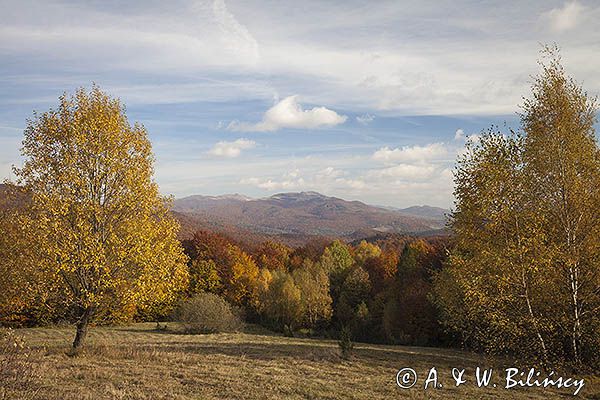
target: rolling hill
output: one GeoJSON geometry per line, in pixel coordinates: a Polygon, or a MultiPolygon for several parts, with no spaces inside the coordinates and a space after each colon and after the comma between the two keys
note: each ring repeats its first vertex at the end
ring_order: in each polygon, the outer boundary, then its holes
{"type": "Polygon", "coordinates": [[[297,237],[316,236],[325,236],[355,238],[358,234],[366,237],[371,235],[383,233],[411,233],[430,232],[440,230],[444,227],[447,210],[425,206],[413,207],[406,209],[389,209],[370,205],[357,201],[347,201],[339,198],[326,196],[315,192],[302,192],[298,193],[280,193],[267,198],[253,199],[239,194],[219,196],[206,196],[196,195],[174,200],[173,211],[185,228],[191,228],[194,224],[201,228],[220,228],[225,231],[230,230],[240,230],[260,235],[297,237]]]}

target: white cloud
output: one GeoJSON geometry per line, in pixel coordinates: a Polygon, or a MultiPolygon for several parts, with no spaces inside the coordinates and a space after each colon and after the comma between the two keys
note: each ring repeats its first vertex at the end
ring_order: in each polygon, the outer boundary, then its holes
{"type": "MultiPolygon", "coordinates": [[[[114,80],[110,76],[124,76],[123,81],[134,87],[143,85],[145,73],[154,81],[171,82],[171,89],[162,84],[148,85],[133,100],[147,103],[178,102],[198,100],[239,101],[241,90],[244,100],[266,100],[276,93],[298,93],[308,102],[363,113],[377,113],[381,110],[398,115],[510,114],[529,88],[529,76],[536,71],[535,61],[540,40],[538,21],[558,31],[581,27],[573,34],[560,37],[566,60],[570,60],[569,70],[595,94],[600,86],[595,67],[600,57],[594,46],[600,36],[593,23],[600,11],[591,1],[586,8],[581,2],[571,1],[545,13],[548,1],[531,1],[515,7],[490,7],[474,2],[444,2],[433,7],[427,2],[414,3],[386,2],[373,8],[350,4],[342,10],[335,2],[308,1],[304,13],[288,12],[296,6],[292,1],[273,2],[267,7],[253,1],[180,0],[175,7],[165,8],[159,1],[116,8],[112,2],[90,2],[73,7],[64,2],[42,2],[9,0],[0,15],[0,49],[9,64],[35,56],[41,65],[68,66],[69,72],[55,88],[57,92],[96,80],[114,80]],[[488,60],[501,53],[511,54],[501,63],[490,64],[488,60]],[[175,86],[193,85],[200,87],[186,89],[183,96],[175,86]],[[429,21],[436,21],[436,31],[425,29],[429,21]],[[457,12],[467,6],[469,16],[457,12]],[[373,38],[377,38],[377,49],[373,51],[373,38]],[[183,76],[192,82],[179,82],[183,76]],[[416,38],[410,32],[422,32],[416,38]]],[[[17,63],[14,71],[26,70],[17,63]]],[[[129,105],[133,99],[122,96],[129,105]]]]}
{"type": "Polygon", "coordinates": [[[307,169],[302,171],[297,168],[278,176],[261,178],[257,177],[244,178],[239,181],[240,184],[253,186],[267,191],[282,190],[315,190],[327,193],[334,191],[345,192],[361,192],[365,189],[368,189],[368,185],[362,177],[346,178],[347,172],[330,166],[314,172],[307,169]]]}
{"type": "Polygon", "coordinates": [[[257,42],[245,26],[239,23],[235,16],[229,11],[224,0],[214,0],[212,6],[212,10],[219,35],[227,50],[233,53],[241,53],[253,63],[257,62],[259,58],[259,47],[257,42]]]}
{"type": "Polygon", "coordinates": [[[339,114],[334,111],[324,107],[315,107],[309,110],[303,110],[301,106],[298,102],[298,96],[294,95],[285,98],[266,111],[261,122],[255,124],[235,121],[229,124],[228,129],[235,131],[276,131],[282,128],[299,128],[312,129],[322,127],[331,127],[345,122],[347,117],[339,114]]]}
{"type": "Polygon", "coordinates": [[[338,178],[335,182],[343,187],[345,187],[351,190],[358,190],[362,191],[364,189],[368,189],[369,185],[362,179],[356,179],[338,178]]]}
{"type": "Polygon", "coordinates": [[[375,118],[373,115],[369,114],[363,114],[365,115],[358,116],[356,117],[356,121],[363,125],[366,125],[374,120],[375,118]]]}
{"type": "Polygon", "coordinates": [[[238,192],[254,197],[260,197],[268,193],[287,191],[315,191],[349,200],[359,200],[370,204],[389,205],[400,207],[406,207],[417,204],[424,204],[449,207],[452,197],[452,178],[451,174],[452,162],[447,161],[435,161],[427,164],[419,163],[410,166],[386,165],[382,166],[369,155],[359,156],[350,156],[346,153],[339,154],[319,153],[291,159],[287,157],[249,157],[244,159],[243,168],[236,162],[203,158],[164,161],[157,166],[158,178],[161,182],[161,191],[179,196],[202,193],[213,194],[238,192]]]}
{"type": "Polygon", "coordinates": [[[260,62],[259,45],[246,27],[240,23],[230,11],[223,0],[185,2],[167,11],[149,3],[142,13],[134,5],[128,10],[105,7],[89,4],[75,7],[57,2],[38,3],[23,1],[4,7],[12,9],[0,17],[0,47],[18,54],[34,53],[52,60],[56,63],[65,62],[75,70],[79,68],[97,71],[108,66],[125,70],[161,72],[169,70],[194,70],[205,67],[232,67],[253,68],[260,62]],[[87,52],[88,56],[84,59],[73,57],[74,53],[87,52]]]}
{"type": "Polygon", "coordinates": [[[465,138],[465,134],[463,130],[464,129],[457,129],[455,133],[454,140],[459,141],[464,139],[465,138]]]}
{"type": "MultiPolygon", "coordinates": [[[[600,9],[592,0],[520,2],[519,7],[494,7],[474,1],[444,2],[382,2],[376,7],[309,0],[302,4],[306,12],[289,12],[298,5],[292,1],[270,2],[268,8],[256,1],[180,0],[172,8],[156,2],[115,6],[114,2],[89,2],[76,5],[61,1],[7,0],[0,16],[0,52],[6,68],[2,99],[8,107],[0,124],[18,124],[9,117],[20,112],[12,104],[30,104],[38,110],[40,102],[55,102],[57,94],[96,80],[110,93],[122,98],[152,129],[154,138],[160,139],[163,131],[179,133],[171,146],[157,144],[157,174],[161,189],[179,195],[195,193],[201,184],[205,193],[237,191],[241,178],[265,187],[313,189],[345,198],[358,192],[357,198],[377,204],[447,203],[451,192],[447,174],[442,173],[465,140],[451,140],[452,121],[445,139],[440,134],[430,142],[446,141],[447,156],[424,151],[423,138],[401,144],[421,144],[405,149],[390,141],[375,159],[373,143],[388,139],[387,130],[360,135],[361,145],[355,147],[357,137],[339,133],[340,142],[348,139],[348,148],[328,151],[335,136],[314,135],[301,143],[302,150],[291,147],[283,136],[268,155],[244,158],[243,168],[226,158],[245,153],[223,143],[212,148],[220,157],[198,157],[216,143],[197,136],[181,145],[186,133],[178,129],[191,122],[212,130],[223,119],[222,129],[241,112],[253,113],[256,102],[269,102],[276,93],[298,94],[303,103],[311,105],[305,112],[295,99],[291,114],[301,118],[262,118],[263,108],[245,127],[276,129],[305,124],[306,112],[313,118],[312,105],[325,105],[325,111],[338,110],[356,117],[356,124],[367,123],[371,116],[457,115],[461,116],[511,114],[529,91],[529,76],[535,72],[540,40],[554,40],[545,29],[558,31],[567,70],[595,96],[600,88],[598,73],[600,32],[592,22],[600,17],[600,9]],[[172,123],[149,106],[185,103],[173,108],[172,123]],[[289,172],[293,152],[299,157],[310,152],[312,159],[296,159],[301,173],[289,172]],[[435,168],[428,180],[411,178],[427,172],[427,165],[435,168]],[[40,68],[29,68],[25,62],[34,55],[40,68]],[[500,63],[489,63],[499,54],[511,54],[500,63]],[[437,29],[427,29],[433,20],[437,29]]],[[[7,175],[9,164],[19,161],[18,143],[0,147],[0,173],[7,175]]],[[[468,133],[476,125],[457,123],[468,133]]],[[[247,186],[246,190],[265,190],[247,186]]]]}
{"type": "Polygon", "coordinates": [[[391,178],[410,181],[421,180],[431,177],[436,170],[434,166],[428,164],[422,165],[401,164],[377,170],[369,171],[368,175],[371,177],[380,178],[391,178]]]}
{"type": "Polygon", "coordinates": [[[239,183],[245,185],[251,185],[268,191],[281,190],[299,190],[306,187],[305,179],[301,176],[299,170],[295,169],[284,174],[280,179],[270,178],[260,178],[254,177],[241,179],[239,183]]]}
{"type": "Polygon", "coordinates": [[[434,159],[441,158],[447,155],[448,151],[446,147],[443,143],[433,143],[425,146],[405,146],[401,148],[392,149],[386,146],[376,151],[373,155],[373,159],[387,163],[394,162],[423,162],[434,159]]]}
{"type": "Polygon", "coordinates": [[[569,30],[576,27],[578,24],[585,8],[575,0],[567,2],[560,8],[555,8],[543,14],[543,19],[549,23],[552,30],[556,32],[561,32],[569,30]]]}
{"type": "Polygon", "coordinates": [[[336,178],[340,177],[344,175],[344,172],[340,170],[336,169],[332,167],[328,167],[321,170],[317,173],[317,177],[320,178],[326,179],[327,178],[336,178]]]}
{"type": "Polygon", "coordinates": [[[219,157],[234,158],[240,155],[242,150],[250,149],[255,147],[257,145],[254,141],[247,139],[241,138],[231,142],[225,141],[221,141],[215,144],[213,148],[208,152],[211,155],[219,157]]]}

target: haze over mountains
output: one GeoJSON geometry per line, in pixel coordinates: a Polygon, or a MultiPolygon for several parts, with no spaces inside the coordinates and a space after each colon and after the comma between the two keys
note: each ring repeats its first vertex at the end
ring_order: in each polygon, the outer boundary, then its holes
{"type": "Polygon", "coordinates": [[[403,209],[397,209],[374,206],[357,201],[347,201],[339,198],[326,196],[315,192],[302,192],[298,193],[281,193],[265,198],[254,199],[238,194],[218,196],[209,196],[195,195],[175,200],[172,209],[186,231],[195,226],[225,230],[240,230],[262,235],[290,237],[302,237],[318,235],[353,239],[385,233],[431,233],[442,230],[445,226],[447,210],[441,208],[426,206],[416,206],[403,209]]]}

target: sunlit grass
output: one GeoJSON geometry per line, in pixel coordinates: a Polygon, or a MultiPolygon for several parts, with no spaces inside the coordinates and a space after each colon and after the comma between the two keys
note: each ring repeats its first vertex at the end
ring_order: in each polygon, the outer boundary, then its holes
{"type": "MultiPolygon", "coordinates": [[[[494,361],[472,353],[445,349],[356,344],[353,356],[348,360],[341,359],[336,341],[330,340],[289,338],[269,333],[256,327],[245,333],[198,335],[186,335],[178,333],[177,326],[170,323],[167,331],[155,331],[155,324],[137,324],[123,327],[96,327],[91,330],[85,349],[78,357],[66,356],[74,330],[68,327],[26,329],[18,331],[33,348],[40,351],[40,362],[43,368],[39,398],[46,399],[313,399],[436,398],[559,398],[569,392],[536,389],[509,391],[501,388],[479,389],[472,383],[453,388],[450,372],[453,367],[466,367],[469,374],[475,366],[494,367],[494,361]],[[420,382],[413,389],[401,390],[395,383],[396,371],[407,366],[415,369],[421,376],[420,382]],[[437,367],[444,388],[424,391],[422,385],[426,372],[433,366],[437,367]]],[[[593,384],[588,384],[583,394],[593,393],[593,384]]]]}

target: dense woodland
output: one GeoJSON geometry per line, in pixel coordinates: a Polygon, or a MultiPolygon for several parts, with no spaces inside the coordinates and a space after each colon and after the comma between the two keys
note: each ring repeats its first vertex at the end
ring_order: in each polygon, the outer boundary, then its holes
{"type": "Polygon", "coordinates": [[[343,329],[351,330],[354,338],[364,341],[428,345],[439,344],[441,339],[436,310],[428,300],[433,274],[441,268],[446,244],[443,239],[424,240],[398,236],[374,243],[363,241],[353,246],[337,240],[316,239],[295,250],[277,242],[266,242],[246,252],[222,235],[199,231],[192,239],[183,243],[190,260],[190,275],[189,296],[204,291],[216,293],[246,311],[246,318],[290,334],[302,329],[311,334],[332,335],[343,329]]]}
{"type": "Polygon", "coordinates": [[[542,71],[532,84],[533,96],[522,105],[521,130],[507,133],[493,128],[470,141],[455,170],[455,208],[450,225],[452,236],[423,238],[397,235],[352,243],[317,237],[296,249],[274,241],[240,244],[220,233],[197,230],[191,239],[177,240],[178,225],[152,179],[153,158],[145,127],[127,122],[122,105],[96,87],[61,97],[58,108],[35,116],[26,128],[23,146],[24,166],[14,171],[18,179],[2,195],[0,249],[0,323],[11,326],[30,326],[68,322],[76,324],[75,351],[83,345],[89,325],[132,321],[164,321],[176,318],[180,309],[198,298],[223,300],[238,317],[290,335],[316,335],[354,341],[435,346],[463,346],[492,353],[512,355],[545,366],[567,365],[581,370],[599,369],[600,347],[600,152],[594,128],[598,105],[563,71],[557,49],[549,48],[541,62],[542,71]]]}

